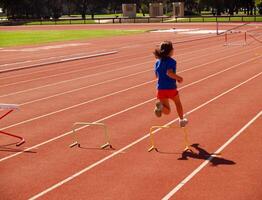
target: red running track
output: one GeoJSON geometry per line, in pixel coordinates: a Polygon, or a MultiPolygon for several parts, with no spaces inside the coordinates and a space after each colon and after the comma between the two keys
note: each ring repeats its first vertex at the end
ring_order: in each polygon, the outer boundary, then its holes
{"type": "MultiPolygon", "coordinates": [[[[100,57],[5,73],[0,76],[0,102],[20,104],[21,110],[1,122],[1,128],[9,132],[16,133],[26,138],[26,144],[18,148],[13,145],[14,140],[1,135],[0,157],[0,194],[5,199],[27,199],[31,198],[56,199],[160,199],[167,195],[204,162],[236,133],[256,116],[258,116],[241,134],[221,152],[221,157],[214,159],[170,197],[176,199],[186,199],[194,197],[200,199],[261,199],[260,185],[261,170],[259,168],[261,162],[258,158],[260,151],[261,125],[261,74],[262,46],[253,42],[245,47],[233,46],[223,46],[223,37],[175,45],[179,73],[186,81],[179,87],[184,109],[188,112],[190,140],[194,153],[187,155],[181,154],[183,147],[182,133],[168,129],[157,131],[155,137],[160,152],[147,152],[149,145],[148,131],[152,125],[176,124],[177,114],[173,111],[171,115],[159,119],[154,116],[155,81],[152,67],[154,62],[152,51],[159,42],[165,39],[171,39],[175,42],[190,37],[183,35],[147,33],[136,36],[112,37],[107,45],[108,50],[118,48],[118,53],[110,56],[100,57]],[[76,134],[83,148],[69,148],[68,146],[74,141],[71,130],[72,124],[77,121],[102,122],[107,125],[114,150],[98,150],[103,141],[102,129],[87,126],[76,134]]],[[[98,51],[108,40],[102,39],[88,42],[93,51],[98,51]]],[[[50,50],[41,55],[41,51],[37,53],[36,59],[47,57],[51,54],[59,56],[61,52],[55,53],[50,50]]],[[[19,59],[25,61],[30,54],[24,52],[19,59]]],[[[72,50],[67,54],[83,52],[80,46],[79,49],[72,50]]],[[[17,61],[10,59],[10,64],[17,61]]]]}

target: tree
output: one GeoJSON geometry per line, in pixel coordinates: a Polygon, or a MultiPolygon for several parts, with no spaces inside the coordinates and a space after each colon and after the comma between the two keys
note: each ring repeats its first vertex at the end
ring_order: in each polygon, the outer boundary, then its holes
{"type": "Polygon", "coordinates": [[[235,0],[226,0],[224,3],[225,8],[228,12],[230,15],[234,15],[235,5],[235,0]]]}
{"type": "Polygon", "coordinates": [[[55,19],[57,19],[62,16],[63,11],[62,4],[63,6],[62,1],[63,0],[47,0],[47,4],[48,12],[52,14],[50,15],[55,19]]]}
{"type": "Polygon", "coordinates": [[[255,0],[237,0],[236,3],[237,8],[244,8],[244,12],[248,15],[253,15],[253,11],[255,7],[255,0]]]}
{"type": "Polygon", "coordinates": [[[51,16],[56,19],[60,17],[62,14],[62,0],[40,0],[42,1],[36,0],[1,0],[1,4],[3,7],[7,12],[7,17],[10,18],[34,18],[49,17],[51,16]]]}
{"type": "Polygon", "coordinates": [[[26,0],[1,0],[1,4],[3,7],[7,12],[7,17],[10,18],[24,18],[26,14],[27,10],[28,1],[26,0]]]}
{"type": "Polygon", "coordinates": [[[257,5],[257,6],[259,10],[259,14],[262,15],[262,2],[258,4],[257,5]]]}
{"type": "Polygon", "coordinates": [[[86,15],[87,13],[91,14],[93,20],[95,14],[101,12],[102,9],[107,7],[108,3],[108,1],[106,0],[98,0],[100,1],[94,0],[76,0],[77,7],[79,12],[81,13],[82,19],[86,19],[86,15]]]}
{"type": "Polygon", "coordinates": [[[196,0],[185,0],[185,6],[186,10],[191,11],[189,12],[194,12],[192,11],[197,9],[197,4],[196,0]]]}
{"type": "Polygon", "coordinates": [[[150,0],[141,0],[138,4],[138,8],[137,6],[138,10],[140,10],[142,13],[144,17],[146,13],[149,13],[149,6],[150,0]]]}
{"type": "Polygon", "coordinates": [[[220,14],[221,16],[221,14],[224,10],[224,0],[213,0],[212,6],[214,9],[213,8],[213,13],[214,13],[219,16],[220,14]]]}

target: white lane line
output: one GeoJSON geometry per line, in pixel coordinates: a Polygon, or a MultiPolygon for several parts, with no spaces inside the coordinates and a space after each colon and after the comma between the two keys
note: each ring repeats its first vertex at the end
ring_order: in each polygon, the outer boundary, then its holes
{"type": "MultiPolygon", "coordinates": [[[[79,53],[75,54],[67,55],[55,56],[51,57],[53,56],[51,56],[47,58],[36,59],[32,60],[21,61],[13,63],[8,63],[0,65],[0,68],[6,66],[4,67],[8,66],[17,65],[26,63],[31,62],[48,61],[48,60],[61,59],[71,57],[71,58],[79,56],[87,56],[87,53],[79,53]]],[[[88,52],[89,53],[88,55],[96,54],[98,53],[102,53],[106,51],[104,50],[97,51],[99,50],[96,51],[88,52]]],[[[30,57],[29,57],[30,59],[32,58],[30,57]]]]}
{"type": "MultiPolygon", "coordinates": [[[[5,97],[14,95],[19,94],[36,90],[49,87],[58,85],[70,82],[77,81],[79,80],[88,78],[98,76],[105,74],[107,74],[111,72],[116,72],[118,71],[127,69],[144,64],[151,62],[153,61],[146,61],[141,63],[132,65],[128,65],[124,67],[110,70],[105,71],[83,76],[71,79],[65,80],[62,81],[49,84],[37,87],[28,89],[15,92],[2,95],[0,97],[5,97]]],[[[57,75],[53,75],[49,77],[55,77],[59,75],[57,75]]],[[[66,74],[71,72],[66,72],[68,73],[63,73],[66,74]]],[[[41,79],[40,77],[39,79],[41,79]]]]}
{"type": "Polygon", "coordinates": [[[35,67],[39,67],[47,65],[57,64],[70,61],[82,59],[91,58],[95,57],[108,55],[118,53],[118,51],[110,51],[112,52],[107,52],[103,53],[90,55],[82,57],[78,57],[75,59],[73,58],[69,60],[64,59],[55,61],[51,61],[43,63],[30,65],[26,66],[11,68],[0,70],[0,73],[2,73],[14,71],[25,69],[33,68],[35,67]]]}
{"type": "MultiPolygon", "coordinates": [[[[183,180],[173,189],[165,196],[161,199],[163,200],[167,200],[169,199],[178,191],[188,182],[198,173],[213,159],[213,156],[211,156],[205,161],[190,174],[183,180]]],[[[223,150],[230,144],[245,130],[262,115],[262,111],[261,111],[252,119],[244,126],[237,132],[225,143],[213,154],[219,154],[223,150]]]]}
{"type": "Polygon", "coordinates": [[[8,49],[2,51],[13,52],[32,52],[44,50],[57,49],[69,47],[73,47],[80,46],[90,45],[90,43],[69,43],[71,44],[66,44],[52,45],[42,46],[29,48],[15,49],[8,49]]]}
{"type": "MultiPolygon", "coordinates": [[[[121,63],[126,63],[126,61],[123,62],[121,58],[127,57],[125,56],[121,56],[116,59],[120,60],[119,59],[122,61],[112,62],[114,63],[108,63],[100,65],[94,67],[90,67],[87,69],[70,70],[69,72],[65,72],[53,75],[42,77],[39,78],[22,81],[17,82],[13,83],[5,84],[6,85],[1,85],[0,87],[4,87],[18,84],[25,83],[37,80],[45,79],[47,78],[56,77],[62,75],[69,74],[77,72],[82,72],[99,67],[102,68],[100,67],[111,65],[115,65],[121,63]]],[[[181,56],[190,54],[192,53],[193,55],[197,52],[199,52],[203,50],[204,49],[193,51],[189,53],[178,54],[177,56],[181,56]]],[[[140,58],[142,59],[152,57],[152,55],[147,55],[145,56],[139,57],[140,60],[140,58]]],[[[209,54],[202,54],[202,56],[198,56],[198,58],[205,57],[205,56],[213,54],[213,52],[209,54]]],[[[134,54],[135,58],[129,58],[128,61],[132,61],[133,60],[137,61],[138,58],[137,58],[134,54]]],[[[194,57],[195,56],[191,56],[190,59],[183,60],[185,61],[189,61],[194,59],[194,57]]],[[[220,50],[222,51],[216,51],[216,53],[224,52],[224,49],[220,50]]],[[[145,64],[151,62],[149,61],[145,62],[147,63],[139,63],[141,64],[145,64]]],[[[7,77],[10,78],[14,78],[18,76],[14,76],[12,77],[7,77]]],[[[50,71],[48,70],[44,70],[40,72],[50,71]]],[[[131,69],[131,67],[134,65],[129,65],[131,69]]],[[[31,72],[30,75],[32,75],[31,72]]],[[[107,59],[110,60],[112,59],[107,59]]],[[[209,49],[208,47],[207,49],[209,49]]],[[[204,50],[206,50],[205,48],[204,50]]],[[[119,69],[121,69],[120,67],[119,69]]],[[[1,81],[1,77],[0,79],[1,81]]],[[[89,64],[90,66],[90,63],[89,64]]]]}
{"type": "MultiPolygon", "coordinates": [[[[113,65],[117,65],[121,63],[126,63],[126,61],[117,61],[117,62],[102,64],[94,67],[90,67],[83,69],[72,70],[70,71],[64,72],[57,74],[52,75],[38,78],[27,80],[7,84],[3,85],[0,86],[1,88],[4,87],[18,84],[30,82],[38,80],[46,79],[47,78],[58,77],[62,75],[72,74],[73,73],[80,72],[84,72],[92,69],[96,69],[98,67],[102,68],[101,67],[113,65]]],[[[134,66],[138,66],[138,65],[147,63],[150,61],[145,61],[147,62],[142,62],[138,64],[131,65],[127,65],[123,67],[114,69],[115,70],[111,70],[100,72],[93,74],[76,78],[65,80],[60,82],[54,83],[52,84],[58,84],[66,82],[73,81],[83,78],[87,78],[85,77],[90,76],[98,75],[110,72],[113,72],[125,69],[131,68],[134,66]]],[[[127,60],[130,61],[136,60],[139,58],[131,58],[127,60]]],[[[149,57],[148,54],[147,56],[139,57],[142,59],[149,57]]],[[[51,85],[49,84],[45,86],[43,87],[47,87],[51,85]]],[[[91,63],[87,64],[90,65],[90,64],[91,63]]],[[[38,88],[39,87],[35,88],[38,89],[38,88]]],[[[33,87],[32,89],[34,89],[33,87]]]]}
{"type": "MultiPolygon", "coordinates": [[[[71,93],[76,92],[89,88],[101,85],[115,81],[123,79],[134,76],[145,73],[150,71],[151,73],[152,69],[150,69],[148,70],[140,71],[140,72],[127,75],[128,76],[123,76],[116,78],[108,80],[98,83],[93,84],[71,90],[60,93],[42,98],[37,99],[22,103],[19,103],[20,108],[22,106],[24,106],[33,103],[38,102],[40,101],[49,99],[71,93]]],[[[156,80],[151,80],[153,81],[145,82],[145,84],[150,83],[155,81],[156,80]]],[[[113,94],[112,92],[111,94],[113,94]]]]}
{"type": "MultiPolygon", "coordinates": [[[[121,149],[90,165],[76,173],[61,181],[57,183],[43,191],[35,195],[28,200],[33,200],[38,198],[59,187],[77,177],[84,173],[101,164],[117,155],[135,145],[140,142],[149,137],[150,134],[148,132],[148,134],[129,144],[121,149]]],[[[196,111],[210,103],[225,95],[234,90],[238,88],[252,80],[256,78],[262,74],[262,71],[254,76],[228,90],[213,98],[206,102],[195,108],[189,112],[187,113],[189,114],[196,111]]],[[[170,125],[175,122],[178,121],[178,118],[175,119],[165,124],[164,126],[166,126],[170,125]]],[[[160,128],[152,132],[155,133],[162,129],[160,128]]]]}
{"type": "MultiPolygon", "coordinates": [[[[212,45],[214,46],[210,46],[206,48],[203,48],[196,50],[190,52],[177,55],[178,56],[185,55],[189,56],[189,54],[193,54],[194,56],[194,53],[204,51],[210,49],[216,48],[217,47],[221,47],[221,45],[212,45]]],[[[12,76],[11,78],[16,77],[18,76],[12,76]]],[[[58,56],[61,57],[66,57],[64,56],[58,56]]],[[[102,51],[106,51],[106,49],[105,49],[102,51]]],[[[97,51],[93,51],[92,53],[93,53],[97,51]]],[[[182,49],[181,49],[179,50],[184,50],[182,49]]],[[[152,55],[149,56],[152,57],[152,55]]],[[[232,47],[231,50],[233,49],[232,47]]],[[[31,76],[31,71],[30,74],[31,76]]],[[[116,50],[118,50],[117,48],[116,50]]],[[[77,55],[76,53],[75,55],[77,55]]],[[[125,57],[124,55],[123,57],[125,57]]],[[[43,60],[42,58],[41,60],[43,60]]],[[[44,60],[46,60],[45,58],[44,60]]],[[[38,73],[37,71],[36,73],[38,73]]],[[[19,76],[21,75],[17,75],[19,76]]],[[[216,51],[217,53],[217,50],[216,51]]]]}
{"type": "MultiPolygon", "coordinates": [[[[51,142],[61,138],[68,135],[72,133],[72,131],[70,131],[63,134],[46,141],[33,146],[26,149],[21,152],[4,157],[0,159],[0,163],[1,162],[8,159],[19,155],[23,153],[24,152],[34,149],[51,142]]],[[[110,118],[128,111],[143,105],[152,101],[156,99],[154,98],[153,98],[139,104],[137,104],[134,106],[130,107],[126,109],[116,113],[108,116],[104,118],[100,119],[94,122],[101,122],[105,120],[110,118]]],[[[179,90],[181,90],[189,86],[190,85],[193,85],[193,83],[190,83],[189,85],[186,85],[179,90]]],[[[79,130],[83,129],[88,126],[85,126],[78,129],[79,130]]],[[[14,126],[21,124],[22,123],[18,123],[18,124],[11,125],[14,126]]],[[[6,130],[9,127],[5,127],[6,130]]],[[[35,119],[31,119],[30,121],[34,120],[35,119]]],[[[200,80],[196,81],[199,82],[200,82],[200,80]]],[[[205,80],[206,78],[202,79],[205,80]]],[[[259,76],[261,74],[260,72],[259,76]]]]}
{"type": "Polygon", "coordinates": [[[112,54],[118,53],[118,51],[113,51],[109,52],[101,53],[90,55],[85,56],[71,57],[73,58],[60,59],[59,62],[73,61],[76,60],[82,59],[95,57],[107,55],[112,54]]]}
{"type": "MultiPolygon", "coordinates": [[[[95,84],[79,88],[61,93],[46,97],[39,99],[34,100],[19,104],[19,106],[22,106],[33,103],[43,100],[45,100],[59,96],[66,94],[72,93],[75,92],[92,87],[100,85],[111,82],[125,78],[138,75],[144,73],[151,71],[152,71],[151,69],[149,70],[147,70],[121,77],[109,80],[95,84]]],[[[230,67],[218,72],[208,76],[203,79],[201,79],[197,81],[191,83],[181,88],[181,89],[191,85],[193,85],[197,83],[222,73],[229,70],[238,67],[239,65],[246,64],[244,63],[239,63],[241,64],[234,65],[230,67]]],[[[178,74],[188,71],[189,71],[196,68],[197,67],[192,67],[194,68],[191,68],[178,72],[178,74]]],[[[149,84],[156,81],[154,80],[147,82],[145,82],[145,84],[149,84]]],[[[247,62],[253,61],[253,59],[249,60],[247,62]]],[[[254,58],[254,60],[256,59],[258,58],[254,58]]],[[[111,94],[113,94],[112,92],[111,94]]]]}
{"type": "MultiPolygon", "coordinates": [[[[24,64],[30,62],[32,62],[32,60],[26,60],[28,61],[24,61],[15,63],[16,64],[24,64]]],[[[10,64],[4,64],[0,65],[0,67],[3,67],[10,66],[10,64]]],[[[12,63],[12,65],[13,65],[13,64],[12,63]]]]}
{"type": "MultiPolygon", "coordinates": [[[[111,82],[125,78],[126,78],[137,75],[151,71],[153,70],[151,69],[147,70],[146,70],[136,73],[134,73],[129,75],[116,78],[109,80],[104,81],[99,83],[90,85],[83,87],[82,87],[68,91],[60,93],[46,97],[30,101],[22,103],[19,103],[20,106],[23,106],[28,104],[37,102],[42,100],[46,100],[52,98],[66,94],[72,93],[75,92],[92,87],[100,85],[111,82]]],[[[205,65],[206,64],[203,64],[198,66],[186,69],[178,72],[178,74],[181,73],[195,69],[205,65]]],[[[226,71],[235,67],[240,66],[238,65],[234,65],[231,67],[221,71],[222,72],[226,71]]],[[[148,82],[151,83],[152,81],[148,82]]]]}
{"type": "MultiPolygon", "coordinates": [[[[131,65],[130,67],[130,65],[120,68],[106,71],[93,74],[79,77],[78,78],[70,79],[54,83],[49,84],[42,86],[37,87],[19,91],[7,94],[1,95],[0,97],[5,97],[23,93],[35,90],[44,88],[61,84],[78,80],[85,79],[89,77],[97,76],[111,72],[113,72],[125,69],[131,68],[135,66],[140,66],[138,65],[149,63],[153,61],[147,61],[142,63],[131,65]]],[[[232,54],[228,56],[223,57],[197,66],[189,69],[195,69],[199,67],[211,64],[229,58],[233,57],[237,55],[245,54],[246,52],[247,51],[235,54],[232,54]]],[[[258,46],[260,47],[253,48],[252,50],[254,50],[262,47],[258,46]]],[[[53,75],[49,77],[54,77],[59,75],[53,75]]],[[[6,86],[8,85],[2,85],[4,86],[0,86],[0,88],[6,86]]],[[[18,83],[13,83],[15,84],[7,84],[9,85],[13,85],[18,83]]],[[[67,72],[63,74],[71,73],[72,72],[67,72]]],[[[39,78],[37,79],[41,79],[43,78],[39,78]]],[[[25,81],[23,82],[27,82],[29,81],[25,81]]],[[[250,51],[249,49],[248,52],[250,51]]],[[[82,71],[81,69],[80,71],[82,71]]]]}
{"type": "MultiPolygon", "coordinates": [[[[4,130],[10,128],[30,122],[46,117],[51,116],[51,115],[66,111],[83,105],[109,97],[120,93],[124,92],[152,83],[156,81],[155,79],[138,85],[137,85],[121,90],[112,93],[112,92],[106,95],[93,99],[68,107],[55,111],[33,118],[5,127],[1,128],[1,130],[4,130]]],[[[239,66],[255,60],[261,57],[262,57],[262,56],[260,56],[247,60],[246,61],[230,67],[221,71],[217,72],[206,77],[193,82],[186,85],[180,88],[180,90],[208,79],[212,77],[216,76],[231,69],[235,68],[239,66]]],[[[186,71],[190,70],[191,69],[187,69],[186,71]]]]}
{"type": "MultiPolygon", "coordinates": [[[[5,85],[0,86],[1,87],[23,83],[30,82],[35,80],[39,80],[47,78],[54,77],[62,75],[69,74],[77,72],[84,72],[93,69],[101,68],[102,67],[112,65],[116,65],[122,63],[126,63],[126,59],[124,62],[121,58],[125,58],[127,56],[119,56],[119,57],[107,59],[103,61],[107,64],[105,64],[95,65],[94,67],[90,67],[90,66],[88,68],[73,70],[68,71],[57,74],[39,78],[26,80],[27,81],[22,81],[14,83],[10,83],[5,85]],[[122,61],[119,61],[111,63],[107,63],[108,60],[114,60],[112,59],[116,60],[117,59],[122,61]]],[[[55,66],[57,67],[55,69],[51,69],[39,71],[37,72],[31,72],[29,73],[30,75],[35,74],[46,72],[49,72],[66,68],[68,68],[63,66],[59,67],[55,66]]],[[[0,80],[7,79],[11,79],[27,75],[29,74],[23,74],[21,75],[17,75],[9,77],[0,78],[0,80]]],[[[139,58],[129,58],[128,61],[136,60],[139,58]]],[[[140,57],[141,59],[149,57],[148,55],[146,56],[140,57]]],[[[93,62],[87,64],[89,65],[91,65],[98,61],[95,61],[93,62]]]]}
{"type": "MultiPolygon", "coordinates": [[[[185,55],[188,56],[192,54],[193,56],[197,52],[206,51],[204,50],[212,49],[217,47],[221,47],[221,45],[215,45],[210,47],[196,50],[186,53],[179,54],[176,56],[181,56],[185,55]]],[[[58,67],[57,68],[57,65],[55,69],[42,70],[37,72],[30,72],[30,77],[32,74],[36,74],[49,71],[65,68],[69,68],[67,67],[62,66],[58,67]]],[[[27,75],[28,74],[24,74],[20,75],[17,75],[11,76],[0,78],[0,80],[7,79],[7,78],[10,79],[27,75]]],[[[95,67],[94,67],[88,69],[94,69],[98,67],[104,66],[112,64],[118,64],[123,62],[124,61],[119,61],[116,63],[111,63],[104,65],[99,65],[95,67]]],[[[117,57],[112,59],[118,59],[128,57],[126,56],[121,56],[117,57]]],[[[149,55],[147,56],[139,57],[142,58],[153,57],[151,56],[153,55],[149,55]]],[[[113,60],[110,58],[106,59],[105,62],[107,62],[109,60],[113,60]]],[[[80,70],[76,70],[72,71],[72,70],[69,72],[76,72],[80,70]]],[[[218,53],[221,51],[215,50],[216,53],[218,53]]],[[[133,58],[135,59],[128,59],[131,60],[137,60],[137,58],[133,58]]],[[[205,53],[201,55],[210,55],[205,53]]],[[[233,50],[234,47],[229,50],[233,50]]],[[[132,55],[135,56],[136,56],[136,54],[132,55]]],[[[192,59],[191,55],[190,58],[192,59]]],[[[222,52],[224,51],[223,49],[222,52]]],[[[88,63],[91,64],[93,63],[88,63]]],[[[30,79],[33,80],[35,79],[30,79]]]]}

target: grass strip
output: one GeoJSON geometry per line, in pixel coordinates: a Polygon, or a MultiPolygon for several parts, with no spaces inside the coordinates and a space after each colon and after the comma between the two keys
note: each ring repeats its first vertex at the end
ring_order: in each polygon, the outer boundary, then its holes
{"type": "Polygon", "coordinates": [[[8,47],[26,45],[38,44],[54,42],[76,40],[87,39],[117,36],[135,34],[144,32],[145,31],[137,30],[47,30],[49,31],[44,30],[42,31],[1,31],[0,34],[0,47],[8,47]]]}

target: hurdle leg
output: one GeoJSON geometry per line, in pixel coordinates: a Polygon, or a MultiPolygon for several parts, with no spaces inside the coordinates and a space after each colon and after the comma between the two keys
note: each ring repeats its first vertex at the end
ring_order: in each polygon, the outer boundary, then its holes
{"type": "Polygon", "coordinates": [[[153,134],[153,130],[157,128],[175,128],[179,129],[181,128],[183,130],[184,134],[184,141],[185,147],[184,151],[191,151],[192,153],[191,147],[190,149],[189,143],[187,129],[184,127],[179,127],[163,126],[152,126],[150,129],[150,142],[151,146],[148,150],[148,152],[151,152],[153,150],[158,151],[158,150],[155,145],[153,134]]]}
{"type": "Polygon", "coordinates": [[[108,147],[112,149],[113,148],[111,144],[110,143],[109,134],[108,133],[107,126],[104,124],[103,123],[104,128],[105,140],[105,144],[101,146],[101,149],[104,149],[108,147]]]}
{"type": "Polygon", "coordinates": [[[8,111],[1,116],[0,119],[0,120],[9,114],[15,110],[10,110],[8,111]]]}
{"type": "Polygon", "coordinates": [[[226,47],[228,43],[227,42],[227,31],[225,34],[225,45],[226,47]]]}
{"type": "Polygon", "coordinates": [[[184,151],[191,151],[192,152],[191,148],[189,146],[188,133],[186,128],[184,127],[182,127],[184,134],[184,141],[185,147],[184,151]]]}
{"type": "Polygon", "coordinates": [[[150,131],[150,140],[151,146],[148,150],[148,152],[151,152],[153,150],[158,151],[154,144],[154,139],[152,131],[153,131],[153,128],[151,128],[150,131]]]}
{"type": "Polygon", "coordinates": [[[157,128],[171,128],[168,126],[152,126],[150,129],[150,140],[151,146],[148,150],[148,152],[152,152],[150,151],[154,150],[158,152],[158,150],[155,146],[155,144],[153,134],[153,130],[157,128]]]}
{"type": "Polygon", "coordinates": [[[20,139],[20,141],[16,143],[16,146],[19,146],[23,144],[24,142],[25,144],[25,139],[22,137],[9,133],[2,131],[0,131],[0,133],[8,136],[20,139]]]}
{"type": "MultiPolygon", "coordinates": [[[[23,144],[24,142],[25,144],[25,140],[24,138],[17,135],[16,135],[2,131],[0,131],[0,133],[8,136],[20,139],[20,141],[16,143],[16,146],[19,146],[23,144]]],[[[12,112],[14,111],[14,109],[10,109],[12,110],[9,110],[6,112],[1,116],[0,115],[0,120],[7,116],[8,115],[12,112]]],[[[5,105],[7,105],[6,103],[5,105]]]]}
{"type": "MultiPolygon", "coordinates": [[[[76,146],[80,147],[80,145],[76,139],[76,137],[74,138],[75,140],[75,142],[74,142],[68,146],[71,148],[76,146]]],[[[73,138],[76,133],[75,132],[75,126],[79,124],[74,124],[72,130],[73,138]]]]}
{"type": "Polygon", "coordinates": [[[71,148],[75,146],[81,147],[80,146],[80,144],[76,141],[70,145],[68,146],[71,148]]]}
{"type": "Polygon", "coordinates": [[[247,32],[245,32],[244,38],[245,42],[244,40],[244,45],[247,45],[247,32]]]}
{"type": "MultiPolygon", "coordinates": [[[[76,126],[102,126],[104,128],[105,140],[105,144],[104,144],[99,148],[104,149],[108,147],[113,148],[110,142],[108,133],[106,125],[102,123],[97,123],[81,122],[78,122],[74,123],[72,130],[73,135],[76,135],[76,126]]],[[[72,147],[76,146],[80,147],[80,143],[75,139],[75,143],[74,141],[70,146],[69,144],[69,147],[73,148],[72,147]]]]}

